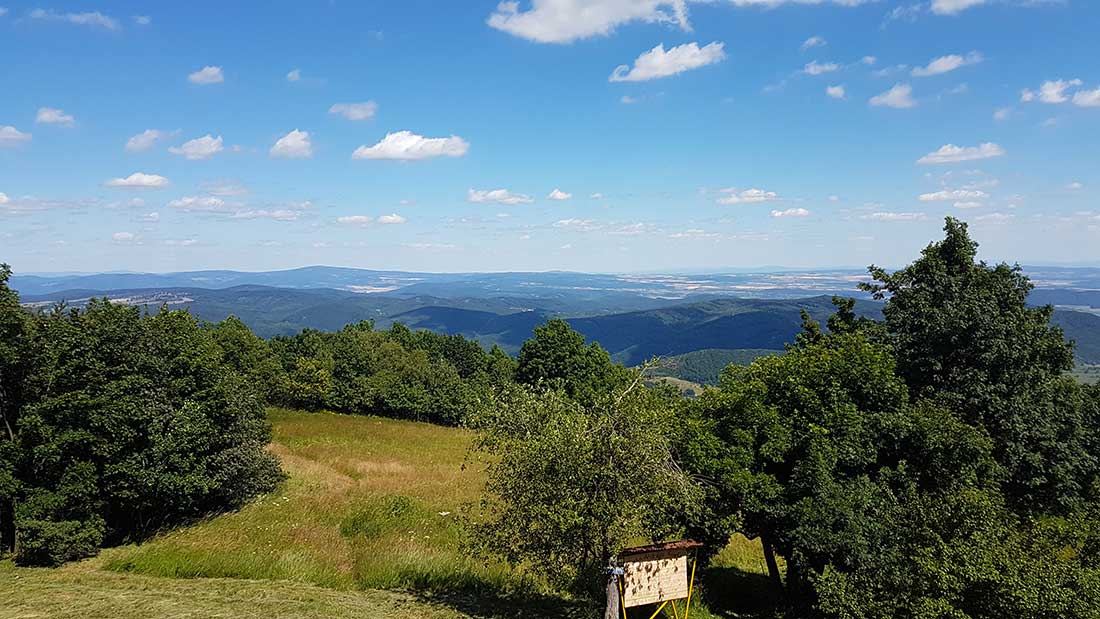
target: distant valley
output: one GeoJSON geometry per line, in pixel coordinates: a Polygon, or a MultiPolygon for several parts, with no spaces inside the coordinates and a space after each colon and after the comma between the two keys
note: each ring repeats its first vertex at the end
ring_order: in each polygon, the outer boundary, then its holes
{"type": "MultiPolygon", "coordinates": [[[[380,329],[399,322],[415,329],[461,334],[515,354],[535,326],[552,317],[565,317],[576,330],[605,347],[616,360],[633,366],[655,356],[668,357],[688,355],[672,374],[696,382],[712,382],[725,359],[744,360],[783,348],[799,330],[801,309],[822,322],[832,312],[831,295],[856,296],[859,314],[877,318],[880,306],[855,288],[867,276],[863,271],[849,270],[693,275],[607,275],[564,272],[477,274],[444,274],[374,271],[326,266],[274,272],[201,271],[165,274],[111,274],[13,277],[12,283],[28,306],[44,308],[61,301],[76,305],[102,295],[133,305],[185,307],[203,320],[218,321],[235,314],[262,337],[293,334],[305,328],[332,330],[363,320],[373,320],[380,329]]],[[[1028,268],[1028,272],[1037,285],[1030,302],[1056,305],[1054,320],[1076,344],[1079,363],[1100,364],[1100,268],[1028,268]]]]}

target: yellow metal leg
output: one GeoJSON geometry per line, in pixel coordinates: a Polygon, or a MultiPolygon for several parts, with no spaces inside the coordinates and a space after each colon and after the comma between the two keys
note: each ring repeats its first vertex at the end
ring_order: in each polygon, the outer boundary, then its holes
{"type": "Polygon", "coordinates": [[[618,580],[618,583],[620,595],[620,605],[623,617],[623,619],[627,619],[627,613],[625,603],[625,598],[623,584],[623,579],[621,576],[618,580]]]}
{"type": "Polygon", "coordinates": [[[671,604],[673,611],[674,619],[679,619],[677,607],[674,599],[673,601],[672,599],[671,604]]]}
{"type": "Polygon", "coordinates": [[[667,600],[661,604],[651,616],[649,619],[653,619],[658,615],[668,602],[667,600]]]}
{"type": "Polygon", "coordinates": [[[690,608],[691,600],[693,589],[695,571],[696,563],[696,558],[693,558],[691,574],[689,583],[689,587],[688,594],[686,602],[684,615],[684,619],[688,619],[690,608]]]}

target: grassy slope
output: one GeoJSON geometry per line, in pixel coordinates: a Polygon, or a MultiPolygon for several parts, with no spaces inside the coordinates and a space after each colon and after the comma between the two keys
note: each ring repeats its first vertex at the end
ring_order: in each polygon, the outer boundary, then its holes
{"type": "MultiPolygon", "coordinates": [[[[240,510],[164,534],[144,544],[110,548],[94,559],[55,570],[18,569],[0,562],[0,599],[13,601],[0,606],[0,617],[130,617],[149,616],[206,617],[343,617],[360,616],[413,617],[584,616],[592,611],[564,598],[540,595],[538,582],[502,565],[486,565],[463,552],[457,515],[463,504],[477,500],[484,478],[481,468],[466,458],[471,435],[464,430],[379,418],[271,410],[275,433],[272,447],[291,477],[278,491],[240,510]]],[[[722,592],[768,590],[759,545],[738,537],[707,574],[713,584],[703,599],[725,608],[752,611],[759,600],[751,595],[728,601],[722,592]]],[[[701,608],[692,615],[704,619],[709,614],[701,608]]]]}

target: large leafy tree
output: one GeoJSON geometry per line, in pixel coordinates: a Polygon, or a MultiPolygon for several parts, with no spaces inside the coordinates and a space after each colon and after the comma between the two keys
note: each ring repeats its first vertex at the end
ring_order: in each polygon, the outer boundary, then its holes
{"type": "Polygon", "coordinates": [[[584,336],[571,328],[567,322],[561,319],[553,319],[534,329],[533,337],[525,341],[520,350],[515,376],[518,382],[534,387],[560,389],[575,399],[590,402],[598,398],[600,393],[612,390],[627,380],[622,371],[622,366],[612,363],[609,354],[597,343],[586,344],[584,336]]]}
{"type": "Polygon", "coordinates": [[[14,475],[17,481],[15,523],[19,538],[16,560],[31,564],[52,564],[93,554],[101,545],[142,538],[168,526],[218,511],[235,508],[258,494],[272,490],[282,476],[275,458],[263,450],[270,432],[261,395],[223,359],[225,354],[207,330],[185,311],[163,311],[149,316],[139,309],[96,300],[83,310],[59,310],[35,318],[37,362],[29,383],[34,391],[22,403],[14,436],[14,475]]]}
{"type": "Polygon", "coordinates": [[[20,305],[18,294],[7,285],[12,271],[8,264],[0,264],[0,553],[14,548],[17,540],[14,522],[14,508],[18,484],[14,471],[16,456],[16,432],[19,426],[19,415],[26,397],[29,377],[35,365],[32,342],[32,321],[20,305]]]}
{"type": "Polygon", "coordinates": [[[473,538],[479,549],[516,563],[530,565],[559,585],[589,592],[599,580],[597,574],[626,542],[638,538],[661,539],[677,521],[672,514],[689,507],[695,488],[672,459],[669,437],[676,420],[676,395],[670,391],[645,388],[640,372],[633,373],[631,382],[617,390],[603,393],[593,402],[583,404],[559,390],[535,391],[516,386],[504,389],[494,403],[474,419],[478,431],[477,448],[488,457],[487,491],[473,526],[473,538]]]}
{"type": "Polygon", "coordinates": [[[1007,498],[1018,509],[1031,512],[1070,512],[1091,499],[1100,466],[1097,436],[1098,420],[1083,406],[1081,388],[1063,374],[1073,365],[1072,347],[1065,342],[1061,329],[1049,325],[1053,307],[1029,307],[1025,301],[1033,286],[1018,266],[992,265],[976,259],[978,244],[970,238],[965,223],[947,217],[943,240],[929,244],[911,265],[892,273],[873,265],[869,270],[874,281],[862,287],[884,301],[884,328],[897,360],[898,372],[914,397],[934,399],[960,416],[967,423],[984,429],[993,438],[996,458],[1004,469],[1007,498]]]}

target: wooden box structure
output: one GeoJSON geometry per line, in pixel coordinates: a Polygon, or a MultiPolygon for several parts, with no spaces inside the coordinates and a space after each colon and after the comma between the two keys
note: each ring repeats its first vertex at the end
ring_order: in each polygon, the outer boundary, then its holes
{"type": "Polygon", "coordinates": [[[659,603],[664,604],[674,600],[689,598],[694,578],[694,551],[703,545],[691,540],[676,541],[626,549],[619,554],[619,561],[623,571],[622,582],[622,604],[625,615],[625,608],[659,603]]]}

